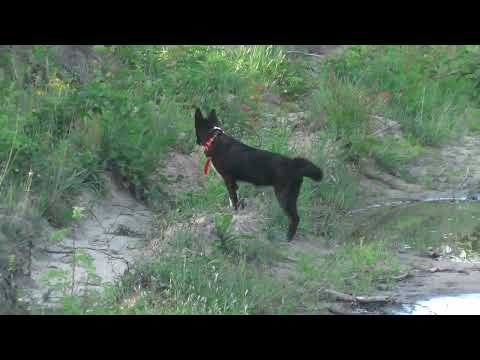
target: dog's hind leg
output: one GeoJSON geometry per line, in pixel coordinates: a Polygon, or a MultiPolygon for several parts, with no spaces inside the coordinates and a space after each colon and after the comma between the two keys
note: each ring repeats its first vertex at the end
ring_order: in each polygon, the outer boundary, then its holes
{"type": "Polygon", "coordinates": [[[282,187],[278,186],[274,186],[275,194],[282,208],[286,214],[288,218],[289,222],[289,226],[287,234],[287,241],[291,241],[295,235],[300,219],[298,215],[297,205],[297,201],[302,183],[304,179],[300,179],[286,185],[282,187]]]}
{"type": "Polygon", "coordinates": [[[238,198],[237,194],[238,186],[236,182],[233,178],[229,177],[224,177],[224,180],[229,194],[229,198],[230,206],[232,207],[236,210],[238,210],[238,198]]]}

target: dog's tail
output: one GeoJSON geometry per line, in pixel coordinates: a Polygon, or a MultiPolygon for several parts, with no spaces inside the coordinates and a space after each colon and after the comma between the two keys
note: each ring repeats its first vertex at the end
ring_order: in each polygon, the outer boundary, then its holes
{"type": "Polygon", "coordinates": [[[311,162],[310,161],[303,158],[294,158],[294,163],[296,168],[298,169],[301,176],[305,176],[310,178],[316,181],[321,181],[323,178],[323,171],[311,162]]]}

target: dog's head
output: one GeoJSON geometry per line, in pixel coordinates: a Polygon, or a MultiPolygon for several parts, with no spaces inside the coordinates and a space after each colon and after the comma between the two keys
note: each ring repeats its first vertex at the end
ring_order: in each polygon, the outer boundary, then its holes
{"type": "Polygon", "coordinates": [[[195,121],[196,139],[196,143],[203,146],[207,142],[209,134],[210,134],[214,127],[219,127],[219,122],[215,110],[212,110],[208,116],[208,118],[204,118],[201,110],[197,108],[195,114],[195,121]]]}

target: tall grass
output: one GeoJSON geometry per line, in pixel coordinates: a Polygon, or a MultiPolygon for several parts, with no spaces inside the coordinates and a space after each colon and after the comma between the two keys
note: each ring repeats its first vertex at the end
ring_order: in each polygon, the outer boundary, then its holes
{"type": "Polygon", "coordinates": [[[378,142],[376,138],[371,135],[372,131],[372,116],[380,106],[380,103],[369,101],[366,95],[366,91],[356,83],[350,80],[344,80],[334,75],[328,74],[324,74],[323,80],[320,84],[320,88],[313,93],[310,102],[310,106],[311,116],[313,121],[323,118],[325,122],[325,126],[331,137],[342,144],[347,146],[348,150],[347,157],[354,158],[360,156],[368,156],[372,146],[378,142]]]}
{"type": "Polygon", "coordinates": [[[401,123],[404,130],[416,138],[422,145],[436,145],[452,137],[456,131],[465,127],[465,123],[460,116],[467,107],[478,107],[478,98],[475,88],[477,80],[474,71],[469,70],[475,63],[478,51],[477,47],[459,46],[352,46],[340,57],[329,60],[329,67],[337,76],[359,82],[370,89],[370,95],[382,92],[391,93],[392,101],[389,115],[401,123]]]}
{"type": "Polygon", "coordinates": [[[191,112],[194,106],[217,109],[222,120],[232,134],[243,134],[256,112],[256,97],[266,88],[277,86],[288,87],[289,82],[296,81],[280,47],[269,46],[218,47],[214,46],[126,46],[96,47],[96,51],[103,57],[102,62],[91,64],[90,72],[95,75],[86,83],[74,82],[70,73],[66,73],[49,47],[36,46],[25,67],[17,67],[22,79],[30,78],[34,66],[43,68],[48,76],[41,78],[33,84],[23,81],[12,87],[12,82],[4,82],[2,87],[0,151],[3,157],[15,156],[10,175],[32,169],[35,175],[32,187],[40,193],[42,210],[55,223],[62,224],[66,220],[64,210],[69,207],[68,198],[84,188],[100,191],[102,187],[101,175],[102,169],[111,169],[128,184],[131,191],[141,199],[162,202],[162,184],[149,183],[149,175],[159,166],[167,152],[173,150],[188,152],[193,148],[194,138],[191,112]]]}

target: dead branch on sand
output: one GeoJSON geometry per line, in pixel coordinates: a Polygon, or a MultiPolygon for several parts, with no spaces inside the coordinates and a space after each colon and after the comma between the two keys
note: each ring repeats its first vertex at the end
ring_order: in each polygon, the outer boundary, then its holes
{"type": "Polygon", "coordinates": [[[348,294],[342,293],[334,290],[328,289],[320,290],[320,291],[334,298],[335,300],[340,301],[348,302],[356,304],[361,304],[384,303],[391,303],[396,302],[392,296],[355,296],[348,294]]]}

